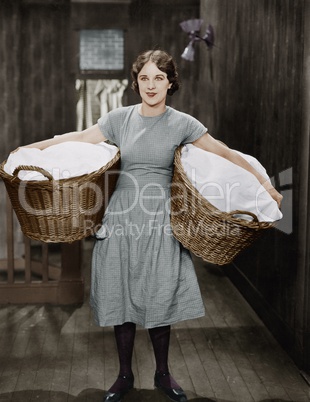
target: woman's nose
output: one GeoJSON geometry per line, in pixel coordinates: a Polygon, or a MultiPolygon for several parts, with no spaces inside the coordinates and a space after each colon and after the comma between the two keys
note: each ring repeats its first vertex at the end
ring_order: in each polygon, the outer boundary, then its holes
{"type": "Polygon", "coordinates": [[[148,85],[148,89],[154,89],[155,87],[155,81],[151,80],[149,80],[148,85]]]}

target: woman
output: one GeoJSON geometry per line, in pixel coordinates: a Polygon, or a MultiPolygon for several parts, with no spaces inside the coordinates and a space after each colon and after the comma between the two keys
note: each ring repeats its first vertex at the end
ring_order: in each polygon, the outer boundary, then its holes
{"type": "Polygon", "coordinates": [[[96,321],[101,326],[114,326],[120,366],[119,376],[104,397],[105,402],[118,402],[133,387],[134,381],[131,364],[136,326],[138,324],[148,329],[156,359],[155,385],[172,401],[187,401],[185,393],[168,372],[168,354],[171,323],[204,316],[204,308],[190,254],[169,232],[169,198],[175,148],[181,144],[190,143],[221,156],[253,173],[280,206],[282,196],[240,156],[214,139],[199,121],[166,105],[166,97],[179,89],[178,73],[172,57],[162,50],[144,52],[139,55],[132,68],[133,88],[141,97],[141,104],[116,109],[99,119],[97,124],[81,132],[68,133],[48,140],[29,145],[40,149],[65,141],[83,141],[93,143],[109,140],[120,148],[122,164],[120,177],[104,217],[102,229],[97,233],[97,240],[93,252],[92,271],[91,304],[96,321]]]}

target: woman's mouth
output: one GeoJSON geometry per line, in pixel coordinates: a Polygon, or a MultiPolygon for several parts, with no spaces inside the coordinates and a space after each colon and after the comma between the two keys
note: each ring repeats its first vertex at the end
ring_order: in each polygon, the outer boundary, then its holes
{"type": "Polygon", "coordinates": [[[148,92],[146,93],[148,97],[153,97],[157,94],[152,92],[148,92]]]}

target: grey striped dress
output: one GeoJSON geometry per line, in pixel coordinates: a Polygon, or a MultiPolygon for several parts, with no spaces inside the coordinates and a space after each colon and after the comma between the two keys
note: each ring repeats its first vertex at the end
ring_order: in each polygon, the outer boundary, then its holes
{"type": "Polygon", "coordinates": [[[103,225],[96,235],[97,239],[93,251],[91,289],[90,301],[97,324],[101,326],[117,325],[127,322],[133,322],[146,328],[168,325],[183,320],[204,316],[204,308],[194,268],[189,252],[173,237],[170,225],[170,187],[173,171],[174,151],[179,144],[193,142],[207,132],[207,128],[194,118],[170,107],[161,115],[153,117],[140,116],[137,105],[114,110],[98,120],[99,127],[106,138],[117,145],[121,152],[121,174],[103,219],[103,225]]]}

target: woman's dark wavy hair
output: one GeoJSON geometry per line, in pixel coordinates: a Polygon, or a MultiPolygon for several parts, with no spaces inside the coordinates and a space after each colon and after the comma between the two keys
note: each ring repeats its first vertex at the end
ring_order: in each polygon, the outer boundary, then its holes
{"type": "Polygon", "coordinates": [[[180,85],[176,63],[174,61],[171,55],[166,52],[162,50],[149,50],[140,54],[132,65],[131,74],[133,81],[131,87],[136,93],[140,94],[139,90],[138,81],[138,75],[144,66],[148,61],[152,61],[156,64],[157,68],[167,74],[167,77],[172,86],[168,89],[167,94],[171,96],[175,92],[179,89],[180,85]]]}

